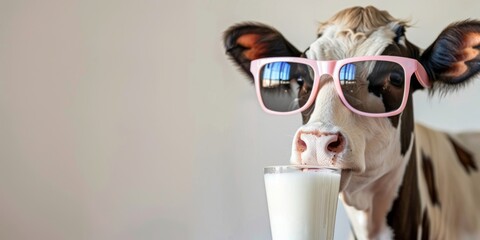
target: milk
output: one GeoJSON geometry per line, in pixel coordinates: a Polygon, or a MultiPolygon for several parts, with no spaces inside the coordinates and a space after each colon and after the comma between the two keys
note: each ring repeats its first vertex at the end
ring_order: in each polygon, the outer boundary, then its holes
{"type": "Polygon", "coordinates": [[[328,169],[304,170],[289,166],[281,167],[270,167],[270,169],[265,168],[265,175],[264,175],[266,191],[272,236],[272,240],[329,240],[333,239],[336,212],[339,189],[340,175],[340,170],[328,169]]]}

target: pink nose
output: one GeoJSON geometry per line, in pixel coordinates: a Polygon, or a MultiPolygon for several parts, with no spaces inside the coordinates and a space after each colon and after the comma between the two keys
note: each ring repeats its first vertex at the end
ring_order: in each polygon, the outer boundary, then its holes
{"type": "Polygon", "coordinates": [[[296,149],[298,156],[301,160],[301,164],[314,165],[324,165],[328,166],[334,164],[336,160],[336,156],[341,153],[345,150],[345,140],[343,136],[339,133],[322,133],[315,131],[309,131],[307,132],[299,132],[297,136],[296,145],[296,149]]]}

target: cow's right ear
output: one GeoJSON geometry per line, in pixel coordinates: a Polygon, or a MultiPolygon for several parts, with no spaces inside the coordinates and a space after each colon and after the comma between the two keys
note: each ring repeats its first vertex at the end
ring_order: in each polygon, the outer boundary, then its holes
{"type": "Polygon", "coordinates": [[[224,34],[224,45],[227,53],[230,57],[251,80],[253,80],[253,76],[250,72],[250,65],[251,61],[259,58],[270,57],[298,57],[302,53],[298,50],[290,43],[276,30],[268,26],[258,23],[243,23],[230,27],[224,34]]]}

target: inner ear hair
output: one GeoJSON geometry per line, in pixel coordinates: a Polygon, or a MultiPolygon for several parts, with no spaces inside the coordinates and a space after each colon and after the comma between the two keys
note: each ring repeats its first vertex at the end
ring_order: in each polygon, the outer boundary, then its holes
{"type": "Polygon", "coordinates": [[[277,31],[266,25],[254,22],[246,22],[234,25],[225,31],[223,35],[223,41],[226,52],[230,59],[235,62],[242,72],[248,76],[252,80],[254,79],[249,70],[251,61],[258,57],[264,52],[262,45],[264,44],[258,43],[262,36],[277,33],[277,31]]]}
{"type": "Polygon", "coordinates": [[[463,44],[461,50],[460,48],[455,57],[457,62],[453,64],[450,68],[445,74],[451,77],[457,81],[467,80],[462,78],[462,76],[467,75],[469,71],[476,70],[478,71],[480,60],[480,32],[470,32],[464,36],[463,44]]]}
{"type": "Polygon", "coordinates": [[[480,68],[480,21],[476,20],[464,20],[466,21],[457,22],[450,25],[442,32],[431,46],[425,50],[420,59],[420,61],[425,67],[429,75],[431,81],[433,81],[435,87],[433,91],[440,89],[442,91],[450,91],[453,85],[458,86],[462,86],[466,83],[479,76],[480,68]]]}
{"type": "Polygon", "coordinates": [[[247,22],[238,24],[231,27],[224,33],[224,45],[227,54],[248,77],[253,80],[253,77],[250,72],[250,64],[252,60],[266,57],[295,56],[300,56],[301,52],[299,51],[280,34],[276,29],[260,23],[247,22]]]}

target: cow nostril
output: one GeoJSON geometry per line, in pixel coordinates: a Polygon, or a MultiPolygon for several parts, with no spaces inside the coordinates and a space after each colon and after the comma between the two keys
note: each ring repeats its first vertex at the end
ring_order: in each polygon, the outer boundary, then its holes
{"type": "Polygon", "coordinates": [[[344,139],[342,135],[338,133],[337,138],[335,141],[333,141],[327,145],[327,150],[334,153],[339,153],[343,151],[344,147],[344,139]]]}
{"type": "Polygon", "coordinates": [[[304,140],[303,142],[303,140],[299,138],[297,142],[297,151],[299,152],[303,152],[307,149],[307,145],[306,144],[304,140]]]}

